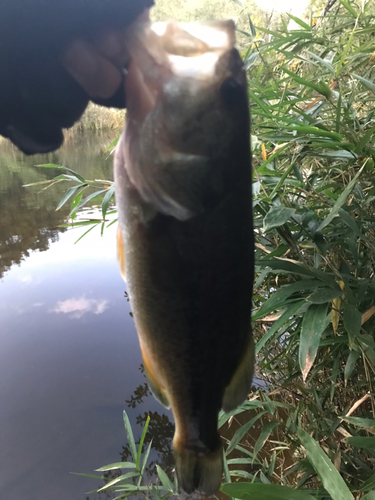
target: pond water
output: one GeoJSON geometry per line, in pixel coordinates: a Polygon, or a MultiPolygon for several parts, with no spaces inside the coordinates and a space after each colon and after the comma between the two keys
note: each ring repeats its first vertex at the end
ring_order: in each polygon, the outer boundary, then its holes
{"type": "MultiPolygon", "coordinates": [[[[75,245],[83,230],[57,227],[67,219],[68,207],[56,212],[55,208],[66,186],[59,184],[41,192],[43,186],[24,188],[24,184],[50,179],[59,173],[53,170],[37,168],[35,164],[52,163],[64,165],[81,173],[85,178],[112,179],[112,157],[103,150],[114,138],[114,133],[97,137],[76,137],[55,154],[25,157],[5,141],[0,143],[0,443],[0,499],[12,500],[67,499],[71,500],[98,499],[98,495],[84,493],[103,485],[99,481],[69,474],[73,472],[91,473],[100,466],[129,458],[122,416],[124,408],[128,413],[135,431],[140,435],[147,412],[154,412],[148,440],[153,437],[154,449],[152,458],[167,468],[171,463],[170,443],[173,432],[172,417],[150,395],[143,375],[138,342],[125,292],[126,288],[120,276],[116,259],[115,224],[105,230],[102,237],[97,227],[75,245]]],[[[97,209],[91,208],[90,217],[100,216],[97,209]]]]}

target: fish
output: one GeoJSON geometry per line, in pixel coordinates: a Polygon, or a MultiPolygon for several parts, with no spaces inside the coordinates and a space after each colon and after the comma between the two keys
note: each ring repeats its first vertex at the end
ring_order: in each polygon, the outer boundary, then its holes
{"type": "Polygon", "coordinates": [[[240,55],[235,46],[235,26],[232,20],[187,24],[170,21],[166,23],[134,23],[128,34],[128,48],[131,59],[125,81],[127,104],[125,129],[118,143],[114,162],[115,192],[119,223],[118,252],[121,270],[125,277],[145,370],[150,388],[161,404],[172,409],[175,422],[173,445],[178,482],[184,492],[200,491],[211,496],[219,490],[223,472],[223,448],[217,428],[219,410],[230,411],[241,405],[250,392],[254,365],[254,347],[251,324],[254,252],[252,210],[250,124],[246,74],[240,55]]]}

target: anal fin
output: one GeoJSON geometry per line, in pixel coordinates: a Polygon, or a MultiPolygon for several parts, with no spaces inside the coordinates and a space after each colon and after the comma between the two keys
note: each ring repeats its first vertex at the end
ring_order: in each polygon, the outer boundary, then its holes
{"type": "Polygon", "coordinates": [[[226,413],[235,409],[245,401],[251,389],[251,385],[254,369],[255,356],[254,349],[254,343],[252,335],[251,335],[245,352],[228,386],[226,387],[223,399],[222,408],[226,413]]]}
{"type": "Polygon", "coordinates": [[[150,363],[144,351],[141,346],[142,357],[144,364],[145,373],[149,387],[155,398],[166,408],[170,408],[170,404],[165,390],[160,383],[157,378],[157,377],[150,367],[150,363]]]}
{"type": "Polygon", "coordinates": [[[121,230],[119,224],[117,227],[117,257],[120,269],[120,272],[122,277],[126,282],[125,263],[125,251],[123,238],[121,230]]]}

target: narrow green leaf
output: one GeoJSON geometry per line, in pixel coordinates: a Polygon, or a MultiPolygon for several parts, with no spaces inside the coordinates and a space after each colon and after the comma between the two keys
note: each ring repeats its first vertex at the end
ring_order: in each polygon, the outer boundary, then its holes
{"type": "Polygon", "coordinates": [[[116,147],[120,138],[120,135],[114,139],[109,146],[106,147],[105,152],[106,152],[110,151],[116,147]]]}
{"type": "Polygon", "coordinates": [[[103,198],[102,205],[102,213],[103,219],[105,219],[109,203],[114,193],[115,189],[115,184],[113,183],[109,189],[107,191],[103,198]]]}
{"type": "Polygon", "coordinates": [[[254,446],[254,454],[253,461],[255,460],[254,459],[262,448],[270,435],[275,428],[279,426],[278,422],[272,421],[266,424],[261,431],[261,432],[254,446]]]}
{"type": "Polygon", "coordinates": [[[235,483],[223,484],[220,489],[224,494],[242,500],[254,500],[258,499],[267,500],[315,500],[315,497],[312,496],[305,492],[300,490],[296,490],[283,486],[272,484],[268,484],[244,482],[239,482],[235,483]]]}
{"type": "Polygon", "coordinates": [[[273,259],[265,258],[263,259],[255,259],[256,266],[261,266],[262,268],[269,267],[275,272],[284,272],[298,275],[299,276],[308,276],[315,277],[320,280],[327,284],[333,288],[337,286],[335,279],[326,272],[324,272],[318,269],[312,268],[291,262],[286,260],[275,258],[273,259]]]}
{"type": "Polygon", "coordinates": [[[39,164],[35,165],[36,167],[43,168],[63,169],[66,168],[60,165],[49,163],[45,164],[39,164]]]}
{"type": "Polygon", "coordinates": [[[343,303],[343,321],[345,329],[349,336],[352,340],[359,335],[361,327],[362,314],[358,310],[353,304],[343,303]]]}
{"type": "MultiPolygon", "coordinates": [[[[282,146],[278,151],[273,154],[264,162],[262,164],[257,170],[257,171],[259,175],[263,175],[264,173],[267,169],[267,165],[274,161],[278,156],[280,156],[289,145],[290,144],[285,144],[287,145],[282,146]]],[[[275,174],[275,172],[271,172],[274,174],[275,174]]]]}
{"type": "Polygon", "coordinates": [[[135,464],[137,461],[137,454],[134,437],[130,421],[128,416],[125,410],[123,412],[123,419],[126,433],[132,457],[135,464]]]}
{"type": "MultiPolygon", "coordinates": [[[[295,282],[281,287],[270,295],[268,299],[263,303],[261,307],[257,312],[252,315],[252,322],[264,316],[269,313],[278,309],[283,309],[287,304],[287,299],[292,295],[297,292],[308,290],[315,289],[319,286],[320,282],[314,279],[303,279],[295,282]]],[[[298,296],[296,300],[300,300],[302,296],[298,296]]]]}
{"type": "Polygon", "coordinates": [[[330,394],[330,400],[333,401],[335,392],[336,390],[336,384],[339,372],[339,368],[340,358],[339,356],[336,356],[333,362],[332,371],[331,378],[330,376],[331,381],[330,394]]]}
{"type": "Polygon", "coordinates": [[[142,466],[140,471],[140,475],[137,485],[138,483],[138,487],[140,486],[142,479],[144,475],[145,470],[150,453],[152,445],[152,440],[151,440],[147,448],[143,458],[142,466]]]}
{"type": "MultiPolygon", "coordinates": [[[[22,185],[22,187],[26,188],[29,187],[38,186],[36,185],[52,184],[56,182],[57,177],[53,179],[51,179],[45,180],[31,183],[22,185]]],[[[58,177],[63,177],[61,176],[60,176],[58,177]]],[[[61,178],[60,180],[62,180],[61,178]]]]}
{"type": "Polygon", "coordinates": [[[76,186],[74,186],[68,189],[60,201],[56,209],[57,212],[69,199],[70,198],[85,187],[88,185],[86,184],[80,184],[76,186]]]}
{"type": "Polygon", "coordinates": [[[281,128],[288,130],[296,131],[300,134],[309,134],[325,138],[325,137],[331,139],[339,144],[342,140],[342,136],[339,134],[325,130],[321,128],[308,125],[288,125],[281,128]]]}
{"type": "Polygon", "coordinates": [[[173,492],[174,491],[173,486],[170,480],[164,470],[158,465],[156,465],[157,471],[157,473],[161,482],[165,488],[169,491],[173,492]]]}
{"type": "Polygon", "coordinates": [[[307,457],[310,462],[316,471],[321,480],[324,487],[333,500],[354,500],[354,498],[345,482],[326,454],[315,440],[301,428],[297,429],[299,438],[306,451],[307,457]]]}
{"type": "MultiPolygon", "coordinates": [[[[118,220],[117,218],[115,219],[108,224],[107,227],[108,228],[109,227],[119,221],[118,220]]],[[[108,216],[108,213],[107,214],[108,216]]]]}
{"type": "Polygon", "coordinates": [[[253,23],[250,15],[248,13],[248,18],[249,26],[252,36],[255,37],[257,33],[256,30],[256,29],[253,23]]]}
{"type": "MultiPolygon", "coordinates": [[[[73,212],[76,206],[81,202],[83,194],[83,188],[73,199],[71,203],[71,208],[70,206],[71,212],[73,212]]],[[[75,215],[74,215],[70,218],[75,218],[75,215]]]]}
{"type": "Polygon", "coordinates": [[[86,183],[86,180],[79,174],[71,169],[67,168],[67,167],[55,164],[47,163],[49,164],[39,164],[35,165],[36,167],[43,168],[49,168],[56,169],[65,170],[71,173],[74,178],[79,180],[82,183],[86,183]]]}
{"type": "Polygon", "coordinates": [[[150,416],[148,414],[142,433],[140,441],[138,448],[136,466],[136,468],[139,469],[140,465],[140,461],[145,435],[146,435],[150,420],[150,416]]]}
{"type": "Polygon", "coordinates": [[[372,476],[363,483],[360,489],[361,492],[365,492],[375,488],[375,472],[372,476]]]}
{"type": "Polygon", "coordinates": [[[349,437],[344,440],[350,445],[357,448],[360,448],[368,450],[375,452],[375,437],[369,437],[356,436],[352,437],[349,437]]]}
{"type": "Polygon", "coordinates": [[[264,103],[262,99],[260,99],[256,93],[251,89],[248,89],[250,100],[250,102],[255,102],[261,109],[265,114],[267,117],[272,118],[272,114],[269,110],[269,107],[264,103]]]}
{"type": "MultiPolygon", "coordinates": [[[[353,73],[352,76],[358,80],[366,87],[370,90],[373,91],[375,91],[375,83],[361,76],[357,75],[353,73]]],[[[339,0],[341,1],[343,0],[339,0]]]]}
{"type": "Polygon", "coordinates": [[[80,473],[71,472],[70,474],[78,476],[87,477],[89,478],[100,479],[102,480],[103,479],[103,475],[96,475],[92,474],[80,473]]]}
{"type": "Polygon", "coordinates": [[[75,213],[81,208],[89,201],[95,198],[99,195],[107,191],[107,189],[103,189],[103,190],[96,191],[93,193],[92,193],[82,200],[74,209],[71,213],[70,216],[75,213]]]}
{"type": "Polygon", "coordinates": [[[304,381],[306,381],[307,376],[313,364],[318,351],[320,339],[323,332],[326,326],[326,320],[328,304],[312,304],[304,315],[301,328],[299,354],[299,363],[304,381]]]}
{"type": "Polygon", "coordinates": [[[361,139],[355,149],[355,151],[357,154],[361,154],[364,148],[370,140],[371,139],[372,139],[375,134],[375,127],[371,127],[370,129],[366,131],[366,132],[361,139]]]}
{"type": "Polygon", "coordinates": [[[321,58],[316,54],[307,50],[306,53],[310,58],[312,58],[317,61],[325,67],[330,72],[333,74],[335,73],[335,70],[331,63],[321,58]]]}
{"type": "Polygon", "coordinates": [[[319,288],[314,291],[308,298],[308,301],[314,304],[324,304],[330,302],[334,299],[342,294],[342,291],[341,291],[338,286],[337,289],[329,288],[319,288]]]}
{"type": "Polygon", "coordinates": [[[279,189],[283,184],[285,180],[291,171],[292,170],[294,169],[294,163],[291,163],[291,164],[283,174],[279,181],[273,190],[269,197],[270,197],[271,200],[277,192],[278,194],[279,189]]]}
{"type": "Polygon", "coordinates": [[[375,419],[368,418],[354,417],[344,417],[344,420],[347,421],[353,425],[363,428],[375,428],[375,419]]]}
{"type": "Polygon", "coordinates": [[[58,227],[71,228],[77,228],[83,226],[93,225],[94,223],[95,227],[97,224],[101,223],[101,219],[90,219],[92,220],[78,221],[72,222],[59,225],[58,227]]]}
{"type": "Polygon", "coordinates": [[[353,152],[349,151],[345,149],[341,149],[341,150],[332,151],[328,152],[322,152],[317,155],[323,158],[327,158],[330,159],[334,158],[343,160],[348,161],[352,161],[356,159],[357,159],[358,155],[357,155],[353,152]]]}
{"type": "Polygon", "coordinates": [[[76,244],[91,231],[96,227],[97,227],[98,223],[91,223],[93,224],[92,227],[91,227],[80,236],[74,243],[75,244],[76,244]]]}
{"type": "Polygon", "coordinates": [[[350,216],[350,215],[346,210],[342,209],[340,209],[338,213],[339,217],[351,228],[355,236],[364,239],[364,235],[363,234],[360,230],[354,218],[350,216]]]}
{"type": "Polygon", "coordinates": [[[362,497],[361,496],[361,500],[375,500],[375,491],[371,491],[362,497]]]}
{"type": "Polygon", "coordinates": [[[104,491],[111,488],[111,487],[120,482],[124,481],[133,477],[137,477],[139,474],[139,472],[130,472],[123,475],[119,476],[112,480],[107,483],[106,485],[96,491],[99,492],[104,491]]]}
{"type": "MultiPolygon", "coordinates": [[[[224,478],[226,482],[231,483],[231,478],[229,468],[228,466],[229,462],[225,454],[225,452],[223,449],[223,466],[224,478]]],[[[248,459],[246,459],[247,461],[248,464],[248,459]]]]}
{"type": "Polygon", "coordinates": [[[241,440],[251,428],[257,420],[263,416],[263,415],[267,412],[263,411],[257,414],[249,421],[238,429],[237,430],[229,443],[228,447],[225,452],[226,456],[230,454],[236,447],[240,442],[241,440]]]}
{"type": "Polygon", "coordinates": [[[161,495],[156,488],[152,485],[151,487],[154,499],[155,500],[162,500],[162,496],[161,495]]]}
{"type": "Polygon", "coordinates": [[[349,0],[339,0],[340,2],[348,11],[353,17],[357,18],[358,16],[356,12],[349,2],[347,1],[349,0]]]}
{"type": "Polygon", "coordinates": [[[109,471],[110,470],[121,469],[132,468],[136,468],[136,466],[134,463],[130,462],[117,462],[119,463],[115,463],[109,464],[98,469],[96,469],[96,471],[101,472],[109,471]]]}
{"type": "Polygon", "coordinates": [[[63,167],[63,169],[69,172],[73,175],[73,177],[77,179],[82,183],[86,183],[86,180],[79,174],[73,170],[66,167],[63,167]]]}
{"type": "Polygon", "coordinates": [[[306,23],[299,18],[295,16],[290,14],[291,13],[287,13],[287,14],[289,17],[291,19],[299,25],[306,30],[311,31],[311,27],[306,23]]]}
{"type": "Polygon", "coordinates": [[[315,84],[309,80],[303,78],[288,70],[287,68],[283,67],[283,71],[289,75],[294,81],[303,85],[316,91],[320,94],[322,94],[321,90],[322,90],[320,86],[317,84],[315,84]]]}
{"type": "Polygon", "coordinates": [[[340,209],[347,200],[351,192],[355,186],[359,177],[363,170],[363,166],[357,173],[353,179],[349,183],[339,197],[332,208],[329,214],[321,223],[318,229],[320,231],[326,227],[338,214],[340,209]]]}
{"type": "Polygon", "coordinates": [[[266,215],[263,221],[263,230],[268,231],[274,228],[279,227],[286,223],[295,212],[295,209],[289,208],[282,205],[272,206],[266,215]]]}
{"type": "Polygon", "coordinates": [[[280,317],[267,332],[256,344],[255,348],[255,352],[257,355],[264,346],[272,337],[300,308],[307,301],[302,300],[294,303],[286,309],[280,317]]]}
{"type": "Polygon", "coordinates": [[[336,112],[336,132],[339,133],[340,133],[341,120],[342,104],[342,96],[340,91],[337,103],[336,112]]]}
{"type": "Polygon", "coordinates": [[[353,372],[356,363],[360,355],[359,352],[352,350],[348,356],[344,371],[344,377],[345,383],[346,385],[351,376],[353,372]]]}

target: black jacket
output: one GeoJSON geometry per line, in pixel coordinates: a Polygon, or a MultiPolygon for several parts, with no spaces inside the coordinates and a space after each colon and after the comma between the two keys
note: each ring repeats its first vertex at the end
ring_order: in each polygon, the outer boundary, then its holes
{"type": "MultiPolygon", "coordinates": [[[[60,56],[63,47],[77,38],[90,40],[91,35],[102,28],[127,26],[147,7],[152,6],[153,0],[1,0],[0,5],[0,134],[7,137],[23,151],[28,154],[51,151],[59,147],[63,141],[62,129],[72,126],[81,116],[89,101],[89,97],[61,65],[60,56]]],[[[113,97],[104,101],[96,100],[100,104],[122,108],[126,106],[124,92],[120,89],[113,97]]]]}

